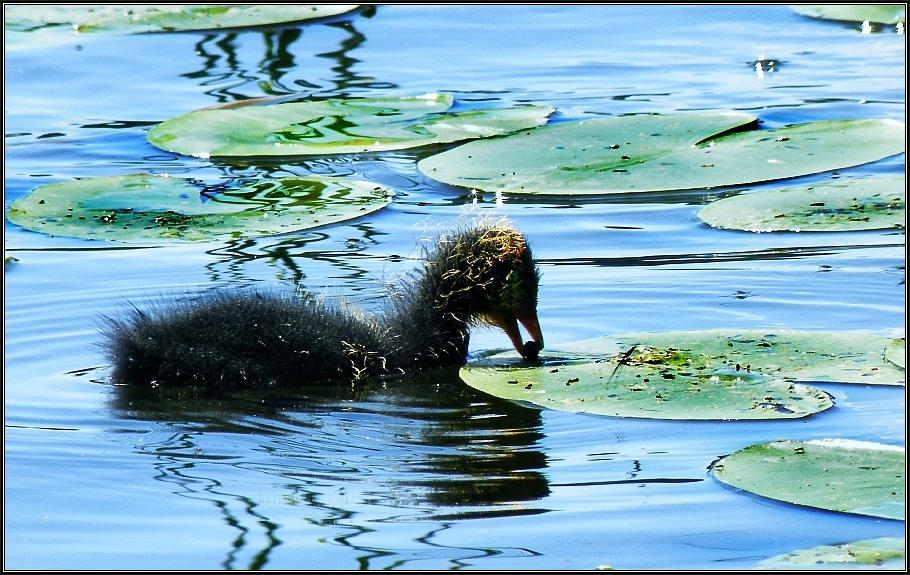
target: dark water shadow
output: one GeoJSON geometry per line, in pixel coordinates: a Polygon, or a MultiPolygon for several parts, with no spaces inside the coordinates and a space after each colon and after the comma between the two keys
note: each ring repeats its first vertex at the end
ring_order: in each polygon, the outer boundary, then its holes
{"type": "Polygon", "coordinates": [[[771,248],[756,250],[683,254],[656,254],[643,256],[639,255],[629,257],[545,258],[536,260],[539,265],[601,267],[640,267],[670,265],[706,264],[748,261],[799,259],[820,256],[828,256],[848,250],[859,249],[892,248],[901,247],[905,244],[889,243],[878,245],[855,244],[824,246],[804,246],[784,248],[771,248]]]}
{"type": "MultiPolygon", "coordinates": [[[[271,476],[271,489],[278,488],[312,523],[337,533],[332,542],[354,549],[362,566],[398,553],[358,544],[356,536],[374,531],[362,517],[364,511],[391,507],[390,516],[373,522],[428,521],[427,540],[439,529],[439,522],[547,513],[548,509],[531,503],[551,494],[547,479],[542,472],[549,464],[538,442],[543,438],[540,411],[483,394],[463,384],[455,370],[442,370],[391,379],[303,388],[218,393],[188,388],[147,388],[116,386],[110,402],[116,418],[154,422],[159,431],[135,447],[140,453],[153,456],[154,479],[176,486],[175,494],[212,502],[236,535],[229,544],[223,567],[256,569],[265,566],[273,549],[282,544],[282,525],[269,515],[265,493],[230,483],[228,478],[239,473],[271,476]],[[328,500],[327,485],[333,489],[368,490],[369,500],[343,505],[328,500]],[[371,492],[378,477],[382,477],[382,488],[371,492]]],[[[455,553],[448,547],[439,550],[447,557],[486,555],[500,551],[465,549],[455,553]]]]}

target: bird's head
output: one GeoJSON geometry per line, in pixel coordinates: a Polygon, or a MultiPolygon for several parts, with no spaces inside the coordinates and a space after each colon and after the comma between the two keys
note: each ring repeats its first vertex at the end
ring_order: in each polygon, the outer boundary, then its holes
{"type": "Polygon", "coordinates": [[[469,323],[479,323],[497,326],[506,332],[516,350],[521,354],[533,358],[544,343],[537,315],[538,291],[540,272],[534,261],[529,244],[522,234],[506,223],[501,221],[481,224],[440,238],[437,253],[429,260],[434,272],[441,274],[440,289],[436,297],[439,305],[469,323]],[[524,326],[533,343],[525,344],[518,323],[524,326]]]}

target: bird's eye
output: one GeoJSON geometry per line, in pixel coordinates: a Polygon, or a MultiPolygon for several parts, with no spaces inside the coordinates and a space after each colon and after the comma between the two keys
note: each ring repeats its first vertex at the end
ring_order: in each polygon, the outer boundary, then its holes
{"type": "Polygon", "coordinates": [[[521,278],[521,274],[519,270],[512,269],[507,272],[500,291],[499,303],[503,305],[507,308],[511,308],[524,298],[523,289],[521,278]]]}

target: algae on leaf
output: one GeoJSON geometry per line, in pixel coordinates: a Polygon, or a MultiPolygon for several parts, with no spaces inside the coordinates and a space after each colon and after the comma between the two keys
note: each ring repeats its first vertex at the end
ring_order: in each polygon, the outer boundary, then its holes
{"type": "Polygon", "coordinates": [[[218,157],[292,156],[387,151],[506,134],[544,124],[554,109],[540,106],[523,106],[450,112],[455,100],[450,94],[430,94],[412,97],[329,99],[316,101],[242,104],[205,108],[167,120],[152,128],[146,136],[150,143],[166,151],[203,158],[218,157]]]}
{"type": "Polygon", "coordinates": [[[673,419],[771,419],[804,417],[830,408],[833,404],[828,393],[796,381],[903,385],[904,370],[886,359],[886,350],[897,346],[888,337],[824,332],[709,330],[697,331],[634,333],[603,337],[550,347],[536,362],[523,360],[514,352],[497,354],[469,362],[461,371],[461,378],[470,386],[500,398],[523,401],[553,409],[622,417],[673,419]]]}
{"type": "MultiPolygon", "coordinates": [[[[886,349],[894,345],[893,340],[887,337],[854,333],[783,330],[719,330],[633,333],[601,337],[557,346],[552,349],[571,353],[624,354],[634,350],[653,349],[685,359],[685,365],[704,365],[707,371],[736,368],[792,381],[846,383],[878,385],[905,385],[905,371],[893,362],[886,360],[886,349]]],[[[655,361],[660,356],[652,356],[648,361],[655,361]]]]}
{"type": "Polygon", "coordinates": [[[905,537],[883,537],[875,539],[832,545],[826,545],[795,551],[767,559],[756,566],[757,569],[824,569],[849,568],[858,569],[867,566],[883,569],[904,570],[906,565],[905,550],[905,537]]]}
{"type": "Polygon", "coordinates": [[[391,191],[369,182],[338,178],[312,176],[242,182],[225,182],[209,186],[175,177],[146,174],[132,174],[124,176],[86,179],[41,186],[28,195],[12,202],[8,214],[10,221],[27,229],[53,235],[132,242],[185,241],[206,241],[287,233],[355,218],[385,207],[393,196],[391,191]]]}
{"type": "Polygon", "coordinates": [[[902,369],[905,369],[906,360],[905,337],[897,338],[890,341],[885,351],[885,358],[902,369]]]}
{"type": "Polygon", "coordinates": [[[905,178],[900,177],[872,177],[860,179],[841,179],[823,183],[746,193],[718,200],[702,208],[698,213],[698,217],[713,227],[758,232],[781,231],[847,231],[877,229],[904,229],[906,216],[905,201],[905,178]]]}
{"type": "Polygon", "coordinates": [[[895,120],[842,120],[814,122],[772,129],[756,129],[757,119],[745,113],[711,114],[695,113],[665,115],[634,115],[552,124],[502,137],[471,142],[420,161],[417,166],[426,176],[448,184],[494,192],[548,194],[606,194],[698,189],[771,181],[864,164],[904,152],[905,125],[895,120]]]}
{"type": "MultiPolygon", "coordinates": [[[[500,398],[523,401],[551,409],[620,417],[685,420],[739,420],[800,418],[830,408],[833,404],[828,394],[806,385],[794,384],[743,371],[710,372],[697,365],[681,369],[664,367],[663,360],[638,359],[628,362],[623,357],[601,358],[546,354],[539,365],[518,361],[517,354],[509,353],[470,363],[461,370],[460,375],[463,381],[472,387],[500,398]]],[[[666,363],[674,363],[677,358],[669,358],[666,363]]]]}
{"type": "Polygon", "coordinates": [[[830,510],[898,520],[905,520],[905,451],[903,447],[866,442],[834,439],[807,441],[780,441],[750,446],[718,460],[712,467],[712,473],[721,482],[765,497],[796,504],[830,510]]]}

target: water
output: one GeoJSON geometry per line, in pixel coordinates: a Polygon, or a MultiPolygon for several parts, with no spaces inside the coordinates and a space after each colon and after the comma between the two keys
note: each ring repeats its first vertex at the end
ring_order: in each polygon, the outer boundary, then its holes
{"type": "MultiPolygon", "coordinates": [[[[905,445],[905,388],[827,384],[836,408],[803,420],[760,422],[675,422],[608,418],[530,408],[486,396],[463,385],[454,371],[357,388],[205,400],[178,393],[135,393],[111,385],[98,343],[98,319],[127,305],[229,285],[297,286],[374,308],[385,285],[414,267],[421,243],[438,229],[477,214],[505,215],[529,236],[543,272],[539,315],[549,345],[626,332],[716,328],[857,331],[902,336],[905,322],[905,237],[902,231],[751,234],[713,230],[699,223],[694,213],[722,192],[707,190],[601,198],[479,197],[425,179],[414,165],[428,150],[311,159],[277,165],[215,163],[166,154],[144,141],[149,125],[203,106],[270,94],[401,96],[448,90],[463,102],[530,103],[556,107],[561,120],[624,113],[736,110],[752,112],[770,126],[839,118],[905,118],[905,38],[885,26],[863,35],[857,25],[806,19],[781,6],[477,6],[383,6],[312,25],[236,31],[86,37],[5,52],[5,199],[7,203],[46,183],[143,171],[207,178],[295,173],[356,174],[393,187],[398,195],[389,208],[346,223],[273,238],[144,248],[42,235],[5,223],[5,251],[19,261],[5,269],[5,567],[12,569],[383,569],[590,569],[603,564],[624,569],[739,569],[796,549],[905,534],[904,522],[821,511],[756,497],[724,487],[706,470],[714,459],[753,443],[834,437],[905,445]],[[756,60],[779,60],[776,70],[757,74],[756,60]]],[[[904,154],[842,173],[905,173],[904,154]]],[[[508,346],[503,334],[481,328],[472,335],[473,352],[508,346]]],[[[798,181],[825,181],[826,173],[798,181]]]]}

